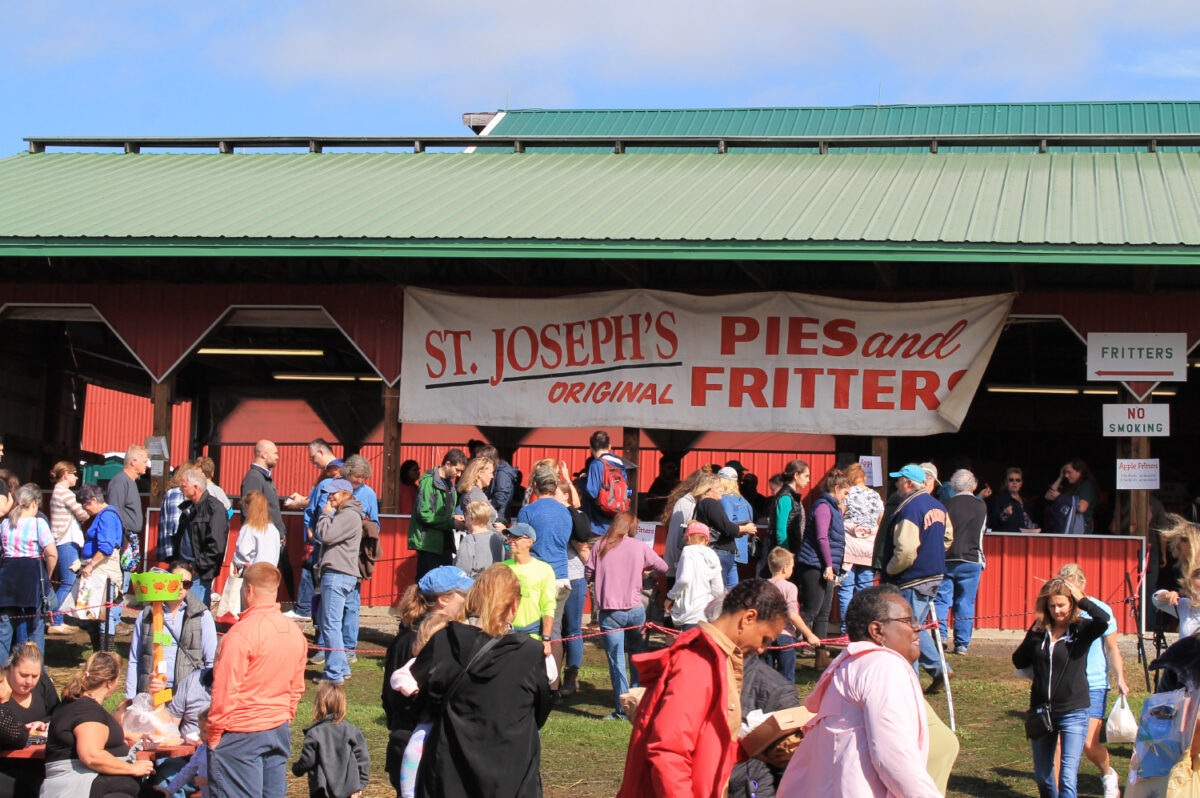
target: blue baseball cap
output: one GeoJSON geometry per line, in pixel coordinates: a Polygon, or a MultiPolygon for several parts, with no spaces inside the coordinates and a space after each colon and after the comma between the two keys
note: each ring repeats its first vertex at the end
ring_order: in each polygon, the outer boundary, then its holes
{"type": "Polygon", "coordinates": [[[508,532],[509,537],[527,537],[532,541],[536,542],[537,538],[537,533],[533,526],[527,523],[519,522],[511,526],[508,532]]]}
{"type": "Polygon", "coordinates": [[[890,477],[898,478],[903,477],[919,484],[923,484],[926,478],[926,472],[919,465],[913,464],[907,464],[898,471],[889,473],[890,477]]]}
{"type": "Polygon", "coordinates": [[[439,566],[426,573],[418,582],[419,589],[425,594],[441,594],[456,590],[462,592],[468,591],[473,586],[473,580],[457,567],[453,566],[439,566]]]}
{"type": "Polygon", "coordinates": [[[327,492],[331,494],[341,491],[353,493],[353,485],[347,479],[337,478],[329,481],[326,487],[327,492]]]}

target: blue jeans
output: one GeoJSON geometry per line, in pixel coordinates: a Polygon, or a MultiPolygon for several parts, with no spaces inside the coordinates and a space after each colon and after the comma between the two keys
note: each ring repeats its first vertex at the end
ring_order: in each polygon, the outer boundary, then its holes
{"type": "MultiPolygon", "coordinates": [[[[784,648],[776,650],[767,650],[766,659],[768,663],[793,685],[795,682],[796,648],[784,648]]],[[[793,644],[797,641],[792,635],[782,634],[769,645],[778,646],[788,646],[793,644]]]]}
{"type": "MultiPolygon", "coordinates": [[[[919,633],[920,655],[917,663],[914,663],[914,669],[919,667],[936,676],[940,676],[941,668],[936,645],[929,630],[924,630],[919,633]]],[[[933,597],[920,596],[914,589],[908,588],[901,591],[903,597],[912,607],[914,621],[923,625],[932,617],[936,617],[933,597]]]]}
{"type": "Polygon", "coordinates": [[[205,607],[209,607],[212,590],[212,579],[195,579],[192,586],[189,590],[190,594],[199,600],[205,607]]]}
{"type": "Polygon", "coordinates": [[[937,614],[940,632],[943,640],[947,640],[947,622],[948,612],[952,609],[954,617],[954,650],[966,650],[969,646],[973,630],[976,596],[983,568],[982,564],[949,560],[946,564],[946,574],[941,584],[936,601],[937,614]]]}
{"type": "Polygon", "coordinates": [[[721,565],[722,575],[726,590],[727,591],[731,589],[739,583],[737,565],[734,553],[722,550],[715,550],[721,565]]]}
{"type": "Polygon", "coordinates": [[[628,610],[599,610],[599,625],[604,634],[602,640],[608,661],[613,692],[615,712],[618,716],[623,716],[619,697],[628,691],[630,687],[639,685],[636,667],[629,660],[627,678],[626,663],[627,656],[642,652],[642,626],[646,619],[644,608],[640,604],[628,610]],[[638,627],[624,631],[615,631],[626,627],[638,627]]]}
{"type": "MultiPolygon", "coordinates": [[[[355,587],[346,597],[343,619],[342,632],[343,647],[347,649],[356,649],[358,644],[360,610],[361,606],[361,596],[359,583],[356,579],[355,587]]],[[[355,653],[347,650],[346,654],[348,658],[352,655],[356,657],[355,653]]]]}
{"type": "MultiPolygon", "coordinates": [[[[56,568],[56,574],[59,584],[55,591],[56,595],[55,609],[59,608],[69,593],[76,579],[76,573],[69,567],[80,559],[80,547],[73,543],[57,545],[58,561],[56,568]]],[[[51,623],[55,625],[63,623],[63,614],[52,614],[51,623]]]]}
{"type": "Polygon", "coordinates": [[[575,668],[581,667],[584,650],[584,644],[582,639],[565,639],[569,638],[578,638],[582,631],[582,616],[587,594],[587,584],[585,578],[579,578],[571,581],[571,592],[567,600],[566,607],[562,623],[562,636],[564,640],[564,667],[575,668]]]}
{"type": "MultiPolygon", "coordinates": [[[[344,644],[346,614],[352,597],[357,597],[357,577],[326,569],[320,579],[321,590],[320,615],[325,644],[330,650],[325,651],[324,678],[335,683],[342,683],[350,673],[346,650],[340,650],[348,647],[344,644]]],[[[353,611],[357,617],[357,606],[353,611]]]]}
{"type": "Polygon", "coordinates": [[[225,732],[217,746],[210,750],[209,771],[210,785],[214,788],[212,794],[230,798],[285,798],[287,788],[286,765],[291,752],[290,735],[290,723],[285,722],[276,728],[258,732],[225,732]]]}
{"type": "Polygon", "coordinates": [[[1088,709],[1081,709],[1063,713],[1051,713],[1055,731],[1031,742],[1034,765],[1034,774],[1040,798],[1077,798],[1076,784],[1079,764],[1085,741],[1088,727],[1088,709]],[[1061,737],[1061,766],[1058,786],[1054,785],[1054,767],[1055,753],[1061,737]]]}
{"type": "Polygon", "coordinates": [[[301,571],[300,580],[294,612],[299,615],[310,619],[312,615],[312,599],[315,588],[313,576],[311,569],[302,566],[301,571]]]}
{"type": "Polygon", "coordinates": [[[846,633],[845,618],[849,604],[855,593],[873,585],[875,573],[869,566],[855,565],[850,571],[846,572],[841,583],[837,589],[837,599],[842,620],[841,633],[846,633]]]}
{"type": "Polygon", "coordinates": [[[12,649],[31,639],[35,641],[41,651],[45,651],[44,634],[44,620],[39,616],[31,617],[37,610],[33,608],[4,608],[0,618],[0,662],[7,663],[12,649]]]}

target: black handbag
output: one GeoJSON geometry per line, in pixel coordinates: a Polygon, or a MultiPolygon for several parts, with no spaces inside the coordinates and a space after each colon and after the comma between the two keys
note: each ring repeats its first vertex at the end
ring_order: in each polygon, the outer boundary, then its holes
{"type": "Polygon", "coordinates": [[[1037,740],[1054,731],[1054,727],[1049,704],[1045,704],[1029,710],[1024,721],[1026,738],[1030,740],[1037,740]]]}

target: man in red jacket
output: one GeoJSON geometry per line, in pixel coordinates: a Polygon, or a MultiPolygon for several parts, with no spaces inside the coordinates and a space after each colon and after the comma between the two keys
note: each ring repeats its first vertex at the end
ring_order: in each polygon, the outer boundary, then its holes
{"type": "Polygon", "coordinates": [[[670,648],[634,656],[641,684],[647,688],[635,716],[619,798],[640,798],[651,795],[678,798],[708,798],[725,794],[733,765],[740,759],[737,733],[741,723],[740,701],[743,654],[763,651],[782,631],[788,613],[781,592],[766,580],[749,580],[736,585],[725,597],[719,618],[682,634],[670,648]]]}

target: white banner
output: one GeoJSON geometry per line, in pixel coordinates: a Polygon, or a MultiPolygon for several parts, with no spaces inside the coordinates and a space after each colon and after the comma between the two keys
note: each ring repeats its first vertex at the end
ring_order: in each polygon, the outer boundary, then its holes
{"type": "Polygon", "coordinates": [[[922,435],[956,431],[960,427],[1011,307],[1012,294],[916,303],[865,302],[790,293],[760,293],[701,297],[670,292],[634,290],[549,299],[495,299],[463,296],[410,288],[405,291],[401,419],[418,423],[529,427],[625,426],[670,429],[874,435],[922,435]]]}

